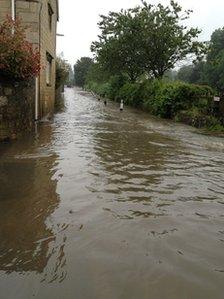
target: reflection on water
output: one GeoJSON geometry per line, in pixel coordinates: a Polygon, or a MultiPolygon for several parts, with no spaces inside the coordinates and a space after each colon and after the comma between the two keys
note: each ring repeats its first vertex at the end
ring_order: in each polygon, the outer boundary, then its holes
{"type": "Polygon", "coordinates": [[[61,93],[61,91],[59,88],[57,91],[56,89],[55,105],[55,112],[58,113],[65,111],[65,102],[64,93],[61,93]]]}
{"type": "Polygon", "coordinates": [[[223,210],[224,180],[223,164],[224,140],[220,138],[201,135],[196,129],[166,121],[156,119],[138,110],[127,108],[121,114],[117,103],[109,102],[106,107],[88,94],[79,90],[67,89],[65,95],[65,109],[55,117],[54,122],[40,125],[35,136],[27,136],[12,144],[0,145],[0,285],[2,298],[106,298],[166,298],[170,299],[189,298],[223,298],[224,248],[223,210]]]}
{"type": "MultiPolygon", "coordinates": [[[[59,197],[56,191],[57,181],[53,178],[55,163],[57,156],[53,153],[48,152],[43,148],[50,143],[51,133],[51,125],[42,127],[38,136],[29,136],[13,144],[9,144],[1,149],[0,178],[0,186],[2,186],[0,195],[0,269],[8,274],[15,271],[21,273],[33,271],[37,273],[44,273],[44,278],[52,280],[55,276],[58,277],[57,269],[51,273],[45,272],[47,266],[54,255],[56,255],[57,245],[57,238],[55,228],[46,221],[58,206],[59,202],[59,197]]],[[[61,258],[63,246],[59,245],[57,261],[61,265],[61,258]]]]}

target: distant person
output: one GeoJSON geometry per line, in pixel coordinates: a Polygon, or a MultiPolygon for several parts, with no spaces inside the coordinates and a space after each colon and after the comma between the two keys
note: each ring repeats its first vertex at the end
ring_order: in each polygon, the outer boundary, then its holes
{"type": "Polygon", "coordinates": [[[105,99],[104,101],[104,105],[106,106],[107,105],[107,101],[105,99]]]}
{"type": "Polygon", "coordinates": [[[122,101],[121,99],[120,106],[120,111],[123,111],[124,107],[123,99],[122,101]]]}

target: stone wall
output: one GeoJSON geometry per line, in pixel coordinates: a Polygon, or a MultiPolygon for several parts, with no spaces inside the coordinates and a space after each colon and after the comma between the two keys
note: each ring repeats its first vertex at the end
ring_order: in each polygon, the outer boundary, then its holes
{"type": "Polygon", "coordinates": [[[10,0],[0,0],[0,22],[2,22],[5,18],[7,15],[11,16],[11,4],[10,0]]]}
{"type": "Polygon", "coordinates": [[[57,10],[57,0],[42,0],[34,1],[20,0],[16,0],[16,16],[20,18],[23,24],[28,27],[26,34],[28,41],[39,48],[41,60],[41,65],[42,67],[39,78],[40,83],[39,98],[40,96],[39,107],[39,114],[40,118],[48,114],[52,114],[54,109],[55,93],[55,71],[56,49],[56,37],[57,17],[58,19],[57,10]],[[49,53],[53,59],[51,69],[51,80],[50,84],[46,84],[46,73],[47,53],[49,53]],[[51,29],[49,25],[49,20],[48,7],[49,3],[53,11],[52,20],[52,24],[51,29]]]}
{"type": "Polygon", "coordinates": [[[40,33],[40,44],[41,64],[43,68],[40,74],[40,115],[45,115],[53,112],[54,108],[55,96],[55,83],[56,75],[55,77],[56,63],[56,39],[57,17],[58,19],[57,12],[57,0],[42,0],[41,16],[40,33]],[[53,59],[51,69],[51,80],[50,85],[46,84],[46,68],[47,58],[46,56],[48,52],[53,59]],[[52,26],[50,30],[49,23],[48,8],[48,4],[50,4],[54,12],[52,18],[52,26]]]}
{"type": "Polygon", "coordinates": [[[29,131],[34,127],[35,100],[35,84],[33,80],[29,82],[14,82],[16,83],[8,82],[0,82],[0,141],[8,140],[17,138],[22,132],[29,131]]]}

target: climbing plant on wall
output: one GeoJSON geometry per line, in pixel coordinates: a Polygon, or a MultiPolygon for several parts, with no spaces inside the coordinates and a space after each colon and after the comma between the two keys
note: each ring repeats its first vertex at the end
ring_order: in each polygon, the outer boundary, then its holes
{"type": "Polygon", "coordinates": [[[27,80],[32,78],[38,75],[40,71],[40,55],[38,49],[34,48],[32,44],[26,40],[26,27],[22,26],[21,20],[14,21],[8,16],[5,21],[0,25],[0,77],[12,80],[27,80]]]}

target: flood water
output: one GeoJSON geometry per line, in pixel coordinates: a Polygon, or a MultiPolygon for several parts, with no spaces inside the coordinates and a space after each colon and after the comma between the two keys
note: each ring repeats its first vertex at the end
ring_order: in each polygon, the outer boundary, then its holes
{"type": "Polygon", "coordinates": [[[197,129],[167,121],[154,118],[144,112],[130,108],[120,112],[118,103],[110,102],[106,106],[88,94],[74,89],[66,89],[65,94],[65,110],[55,116],[54,122],[40,124],[34,134],[30,134],[11,144],[0,144],[0,299],[50,298],[79,299],[195,299],[224,299],[224,138],[202,135],[197,129]]]}

